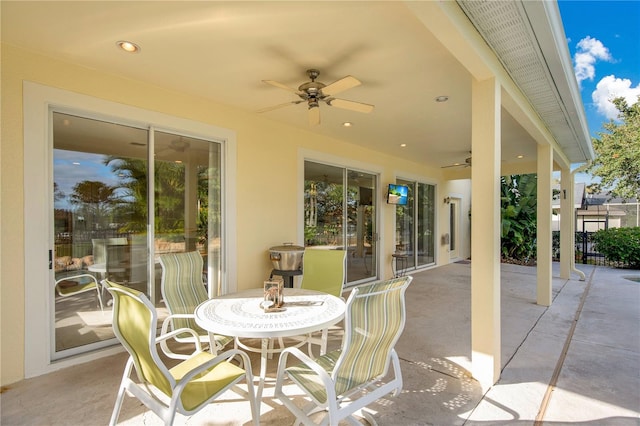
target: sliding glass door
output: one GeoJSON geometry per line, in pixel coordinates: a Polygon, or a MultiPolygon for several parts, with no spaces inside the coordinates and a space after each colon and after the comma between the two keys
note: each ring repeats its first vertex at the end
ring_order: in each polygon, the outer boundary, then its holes
{"type": "Polygon", "coordinates": [[[435,186],[414,181],[398,179],[397,183],[408,187],[408,201],[406,205],[396,205],[396,250],[407,255],[406,263],[401,266],[407,269],[414,269],[418,267],[430,265],[435,263],[435,208],[435,186]]]}
{"type": "Polygon", "coordinates": [[[377,233],[376,210],[377,179],[376,175],[362,171],[328,165],[305,160],[305,203],[304,214],[305,246],[310,246],[329,249],[347,249],[347,283],[351,284],[376,278],[378,274],[377,259],[377,233]]]}
{"type": "Polygon", "coordinates": [[[52,291],[53,316],[52,357],[58,359],[113,343],[110,298],[100,287],[92,291],[78,291],[84,288],[91,288],[93,282],[107,278],[145,293],[159,308],[159,315],[166,315],[161,302],[160,286],[161,270],[156,257],[163,253],[199,250],[205,260],[204,279],[209,288],[215,289],[220,285],[221,255],[221,144],[180,134],[53,111],[53,249],[50,257],[55,281],[52,291]]]}

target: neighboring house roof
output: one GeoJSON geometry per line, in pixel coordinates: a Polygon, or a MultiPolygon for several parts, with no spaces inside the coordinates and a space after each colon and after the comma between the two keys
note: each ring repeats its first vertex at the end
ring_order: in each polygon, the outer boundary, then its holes
{"type": "Polygon", "coordinates": [[[575,211],[578,216],[610,216],[608,217],[617,216],[624,216],[627,214],[623,211],[612,208],[610,209],[603,208],[602,206],[590,206],[586,209],[579,209],[575,211]]]}
{"type": "MultiPolygon", "coordinates": [[[[584,203],[585,195],[586,183],[576,183],[574,186],[574,208],[578,209],[582,208],[584,203]]],[[[560,209],[560,193],[561,189],[560,185],[553,185],[553,190],[559,192],[553,196],[552,207],[554,209],[560,209]]]]}
{"type": "Polygon", "coordinates": [[[634,204],[638,202],[636,199],[611,198],[610,193],[599,193],[595,194],[588,194],[586,197],[586,204],[590,206],[601,205],[624,204],[634,204]]]}

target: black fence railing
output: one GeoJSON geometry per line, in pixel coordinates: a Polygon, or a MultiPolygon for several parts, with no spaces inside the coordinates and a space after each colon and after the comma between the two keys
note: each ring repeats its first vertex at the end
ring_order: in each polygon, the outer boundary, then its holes
{"type": "MultiPolygon", "coordinates": [[[[580,231],[575,232],[575,259],[576,263],[615,267],[620,268],[628,267],[630,265],[608,259],[607,259],[605,255],[597,251],[593,239],[593,235],[596,232],[580,231]]],[[[553,231],[553,255],[555,261],[559,260],[559,231],[553,231]]]]}

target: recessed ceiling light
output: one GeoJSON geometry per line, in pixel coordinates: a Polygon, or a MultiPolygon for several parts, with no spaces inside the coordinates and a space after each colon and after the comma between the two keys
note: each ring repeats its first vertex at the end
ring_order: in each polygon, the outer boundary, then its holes
{"type": "Polygon", "coordinates": [[[438,95],[435,99],[436,102],[440,103],[445,102],[449,100],[449,96],[443,95],[439,96],[438,95]]]}
{"type": "Polygon", "coordinates": [[[344,122],[342,125],[345,127],[352,127],[353,125],[353,123],[351,122],[344,122]]]}
{"type": "Polygon", "coordinates": [[[124,40],[122,40],[115,43],[121,49],[129,53],[138,53],[141,49],[138,45],[132,42],[124,40]]]}
{"type": "Polygon", "coordinates": [[[520,159],[524,158],[524,155],[517,155],[517,158],[520,159]]]}
{"type": "Polygon", "coordinates": [[[400,143],[400,147],[405,147],[408,145],[406,143],[402,143],[401,145],[400,143]]]}

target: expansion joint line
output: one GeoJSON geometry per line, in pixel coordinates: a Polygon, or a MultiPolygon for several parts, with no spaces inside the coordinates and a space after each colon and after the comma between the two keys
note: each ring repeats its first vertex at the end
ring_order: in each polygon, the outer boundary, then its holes
{"type": "Polygon", "coordinates": [[[590,289],[596,269],[595,265],[589,277],[587,285],[581,297],[579,305],[577,309],[570,329],[564,345],[562,351],[561,355],[556,365],[553,375],[543,398],[533,426],[542,426],[544,417],[546,413],[551,396],[555,389],[573,337],[577,324],[590,289]]]}

